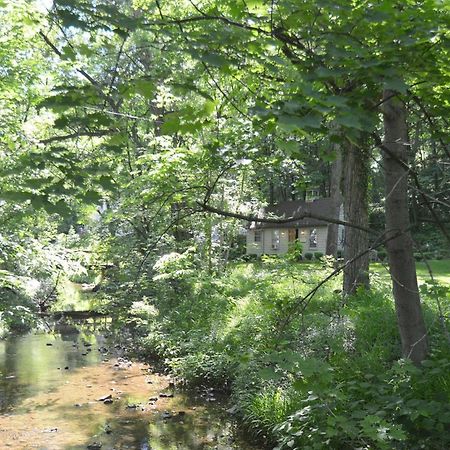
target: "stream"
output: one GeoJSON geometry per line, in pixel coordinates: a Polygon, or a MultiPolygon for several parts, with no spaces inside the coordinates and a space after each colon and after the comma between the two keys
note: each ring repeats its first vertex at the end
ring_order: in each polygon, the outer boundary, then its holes
{"type": "Polygon", "coordinates": [[[114,354],[114,346],[110,347],[104,335],[94,330],[81,326],[76,329],[71,327],[64,331],[11,337],[0,341],[0,449],[39,449],[43,450],[78,449],[119,449],[164,450],[180,449],[187,450],[211,449],[220,450],[258,450],[237,437],[232,423],[225,410],[227,406],[213,393],[188,393],[175,389],[167,376],[153,372],[152,367],[144,363],[129,361],[114,354]]]}

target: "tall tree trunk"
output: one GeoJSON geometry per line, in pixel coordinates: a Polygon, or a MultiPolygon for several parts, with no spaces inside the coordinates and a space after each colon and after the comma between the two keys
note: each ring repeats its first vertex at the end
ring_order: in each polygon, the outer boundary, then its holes
{"type": "MultiPolygon", "coordinates": [[[[350,223],[359,225],[368,228],[368,203],[367,199],[368,185],[368,161],[362,150],[355,145],[349,143],[343,148],[342,161],[342,170],[341,189],[343,198],[344,210],[344,219],[350,223]]],[[[368,274],[369,264],[369,255],[365,254],[346,266],[344,270],[343,287],[344,295],[350,295],[354,293],[359,286],[369,287],[369,278],[368,274]]],[[[367,232],[351,227],[346,227],[344,241],[344,262],[347,262],[356,257],[369,247],[367,232]]]]}
{"type": "Polygon", "coordinates": [[[403,164],[407,162],[408,150],[408,138],[405,105],[396,97],[394,92],[387,90],[384,93],[384,129],[385,137],[383,157],[383,164],[385,176],[385,187],[386,237],[388,238],[400,232],[399,236],[388,241],[386,245],[392,282],[403,356],[418,364],[426,357],[428,350],[427,334],[423,317],[418,288],[415,263],[413,255],[413,243],[409,229],[410,225],[407,197],[408,174],[403,164]]]}
{"type": "MultiPolygon", "coordinates": [[[[338,145],[334,144],[334,149],[336,152],[336,158],[331,165],[330,182],[330,194],[333,204],[333,217],[339,218],[340,209],[342,202],[342,196],[340,190],[340,183],[342,171],[342,161],[340,151],[338,145]]],[[[338,243],[338,230],[339,228],[338,224],[328,224],[328,230],[326,248],[326,254],[337,257],[338,243]]]]}

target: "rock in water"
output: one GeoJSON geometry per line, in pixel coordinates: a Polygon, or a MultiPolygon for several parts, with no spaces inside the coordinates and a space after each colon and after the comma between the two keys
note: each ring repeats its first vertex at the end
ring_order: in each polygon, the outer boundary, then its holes
{"type": "Polygon", "coordinates": [[[89,450],[97,450],[101,448],[102,447],[102,443],[98,442],[93,442],[89,444],[88,443],[87,448],[89,450]]]}

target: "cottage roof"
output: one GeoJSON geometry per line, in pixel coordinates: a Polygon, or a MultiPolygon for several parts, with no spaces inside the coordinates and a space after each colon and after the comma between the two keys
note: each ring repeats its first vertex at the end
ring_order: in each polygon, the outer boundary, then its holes
{"type": "MultiPolygon", "coordinates": [[[[279,218],[283,219],[298,216],[306,211],[314,215],[318,215],[326,217],[332,217],[337,218],[333,205],[333,200],[330,198],[323,198],[310,201],[299,200],[295,201],[286,201],[270,207],[265,208],[264,213],[264,217],[269,218],[279,218]]],[[[303,219],[285,223],[253,223],[252,228],[262,229],[273,228],[295,228],[317,226],[326,226],[328,222],[308,217],[303,219]]]]}

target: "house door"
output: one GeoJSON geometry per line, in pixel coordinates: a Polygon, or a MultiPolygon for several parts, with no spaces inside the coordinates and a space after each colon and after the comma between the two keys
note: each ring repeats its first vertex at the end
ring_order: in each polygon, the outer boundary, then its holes
{"type": "Polygon", "coordinates": [[[296,229],[289,229],[288,232],[288,241],[289,243],[293,243],[296,239],[296,229]]]}

